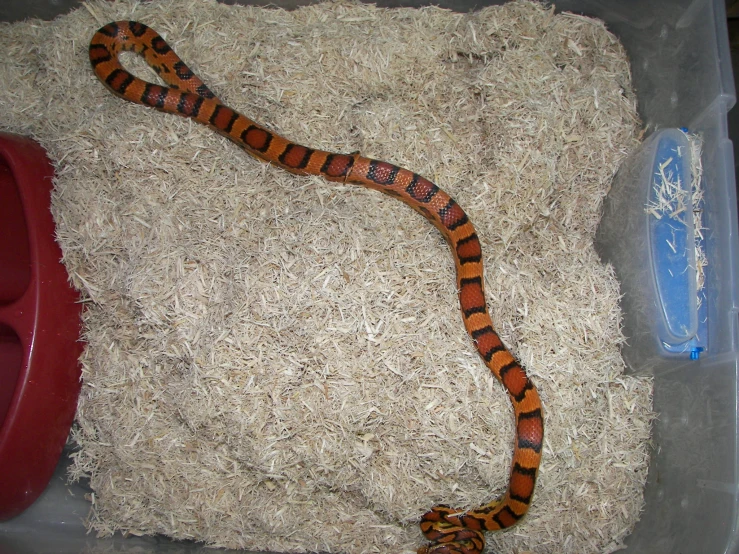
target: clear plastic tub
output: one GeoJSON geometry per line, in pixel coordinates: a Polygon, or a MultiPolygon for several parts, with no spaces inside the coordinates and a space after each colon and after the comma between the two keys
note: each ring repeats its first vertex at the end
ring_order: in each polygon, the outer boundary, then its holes
{"type": "MultiPolygon", "coordinates": [[[[662,129],[686,127],[703,137],[705,251],[708,261],[705,279],[705,326],[706,348],[697,359],[656,351],[628,360],[632,372],[654,374],[656,419],[653,435],[654,446],[646,489],[646,508],[638,525],[627,541],[629,553],[708,553],[739,552],[738,536],[737,425],[737,362],[739,358],[739,335],[737,331],[739,248],[737,240],[737,206],[732,145],[727,132],[727,113],[735,101],[723,0],[562,0],[555,8],[602,18],[623,43],[629,55],[641,113],[650,135],[662,129]]],[[[113,550],[120,552],[213,552],[196,544],[172,542],[161,538],[124,538],[99,539],[85,534],[81,521],[88,509],[83,486],[66,486],[61,467],[43,497],[22,516],[0,525],[0,553],[75,552],[113,550]]],[[[606,238],[600,244],[602,254],[639,256],[638,244],[646,244],[646,237],[634,236],[631,245],[606,238]]],[[[622,169],[622,173],[643,174],[645,156],[637,154],[622,169]]],[[[462,0],[439,2],[441,6],[462,11],[486,4],[462,0]]],[[[386,0],[381,6],[421,5],[429,2],[386,0]]],[[[624,282],[622,291],[625,298],[640,292],[624,282]]],[[[30,4],[22,7],[18,17],[32,15],[30,4]]],[[[274,4],[290,7],[296,3],[277,0],[274,4]]],[[[646,333],[659,333],[655,327],[646,333]]]]}

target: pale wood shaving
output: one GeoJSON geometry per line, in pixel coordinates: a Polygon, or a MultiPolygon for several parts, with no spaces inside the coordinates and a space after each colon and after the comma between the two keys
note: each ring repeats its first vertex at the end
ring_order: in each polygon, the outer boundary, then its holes
{"type": "MultiPolygon", "coordinates": [[[[222,5],[202,0],[94,2],[52,22],[29,21],[0,27],[1,128],[37,137],[58,165],[53,209],[67,269],[86,299],[84,384],[78,410],[73,478],[88,477],[96,494],[88,525],[98,533],[158,534],[220,546],[284,552],[409,553],[423,542],[416,520],[437,501],[462,507],[488,502],[506,487],[513,435],[510,402],[474,352],[458,312],[451,255],[437,231],[409,208],[374,192],[291,175],[261,163],[201,125],[116,99],[93,77],[86,54],[90,37],[100,25],[116,19],[139,19],[157,30],[225,102],[295,141],[335,151],[356,151],[405,166],[429,177],[456,198],[476,224],[485,251],[487,296],[497,328],[540,388],[546,411],[545,449],[538,487],[529,516],[509,531],[488,534],[491,552],[608,552],[618,549],[639,517],[648,461],[652,384],[648,378],[623,376],[618,285],[610,268],[601,266],[591,244],[603,197],[621,160],[637,145],[638,122],[625,51],[601,22],[521,1],[464,15],[435,8],[389,10],[341,1],[287,11],[222,5]]],[[[143,77],[152,74],[136,60],[129,60],[143,77]]]]}
{"type": "Polygon", "coordinates": [[[694,247],[696,268],[696,289],[698,293],[697,305],[699,309],[704,299],[705,273],[708,261],[703,244],[705,228],[703,224],[704,187],[702,179],[703,171],[702,163],[703,137],[695,133],[689,133],[688,137],[691,150],[691,201],[695,243],[694,247]]]}

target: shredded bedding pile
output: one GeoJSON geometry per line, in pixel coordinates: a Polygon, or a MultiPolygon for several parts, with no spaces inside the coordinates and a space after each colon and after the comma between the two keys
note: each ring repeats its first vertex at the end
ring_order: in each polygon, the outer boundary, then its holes
{"type": "MultiPolygon", "coordinates": [[[[451,254],[438,231],[413,210],[374,191],[295,176],[251,158],[228,140],[193,122],[122,101],[105,90],[89,68],[87,48],[95,29],[112,20],[136,19],[158,30],[183,59],[227,104],[290,139],[318,149],[361,153],[406,167],[431,179],[455,198],[473,220],[484,247],[487,299],[499,332],[530,373],[542,396],[546,419],[543,461],[532,509],[519,525],[487,536],[491,552],[608,552],[618,549],[640,515],[651,420],[651,380],[622,375],[617,283],[610,268],[600,265],[592,244],[603,198],[619,162],[638,144],[639,124],[625,51],[600,22],[523,0],[465,15],[440,9],[386,9],[341,1],[292,10],[226,6],[203,0],[94,2],[52,22],[31,21],[0,26],[0,128],[39,139],[58,167],[53,209],[65,265],[87,304],[84,319],[83,389],[78,409],[72,478],[89,478],[93,490],[89,526],[98,533],[160,534],[224,547],[291,552],[396,553],[413,551],[424,542],[416,522],[436,502],[470,508],[500,495],[507,485],[513,437],[512,412],[505,392],[484,367],[461,323],[451,254]]],[[[157,79],[141,60],[129,54],[124,62],[147,81],[157,79]]]]}

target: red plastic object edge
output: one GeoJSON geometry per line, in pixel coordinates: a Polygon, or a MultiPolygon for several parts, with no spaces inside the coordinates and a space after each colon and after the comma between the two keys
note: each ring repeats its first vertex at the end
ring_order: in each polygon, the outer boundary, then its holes
{"type": "Polygon", "coordinates": [[[0,132],[0,521],[16,516],[33,503],[47,486],[57,464],[74,418],[81,382],[79,359],[83,346],[80,340],[82,306],[75,291],[69,286],[67,273],[61,262],[61,251],[54,239],[55,228],[50,209],[54,170],[43,148],[28,138],[0,132]]]}

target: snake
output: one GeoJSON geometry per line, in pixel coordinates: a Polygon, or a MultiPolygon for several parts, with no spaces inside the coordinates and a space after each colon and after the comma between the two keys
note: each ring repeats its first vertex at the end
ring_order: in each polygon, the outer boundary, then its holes
{"type": "Polygon", "coordinates": [[[358,152],[343,154],[314,149],[292,142],[225,105],[181,59],[158,33],[143,23],[132,21],[119,21],[106,24],[94,34],[89,45],[89,58],[94,74],[117,97],[161,111],[193,119],[226,137],[257,159],[279,167],[293,174],[321,176],[328,181],[362,186],[395,197],[420,213],[438,229],[446,240],[454,258],[459,305],[464,325],[483,362],[504,387],[512,404],[515,422],[513,452],[508,486],[503,495],[482,506],[470,509],[456,509],[446,505],[435,505],[420,518],[421,531],[429,542],[417,550],[418,554],[481,554],[485,547],[485,532],[509,528],[518,522],[527,512],[532,501],[542,454],[544,423],[542,403],[536,388],[519,362],[504,345],[493,325],[485,297],[482,247],[474,226],[460,205],[437,185],[417,173],[390,163],[361,156],[358,152]],[[119,61],[120,51],[131,51],[140,54],[167,86],[147,82],[128,72],[119,61]]]}

